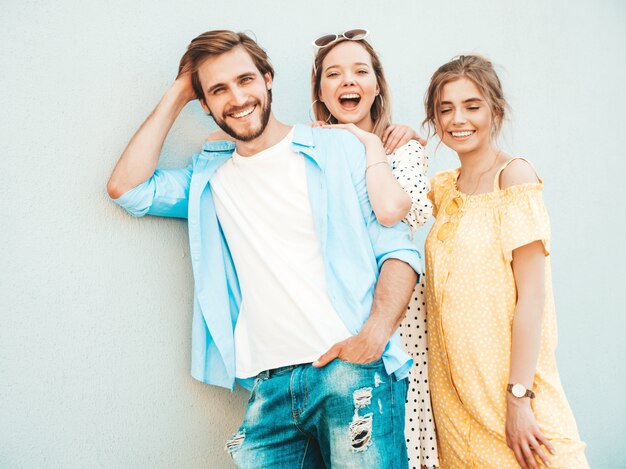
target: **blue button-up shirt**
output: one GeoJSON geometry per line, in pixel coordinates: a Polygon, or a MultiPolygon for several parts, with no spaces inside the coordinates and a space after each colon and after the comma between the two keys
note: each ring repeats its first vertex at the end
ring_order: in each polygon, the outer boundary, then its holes
{"type": "MultiPolygon", "coordinates": [[[[365,157],[363,145],[351,134],[341,130],[315,129],[298,124],[293,131],[292,150],[304,156],[308,191],[316,234],[320,240],[329,297],[338,314],[352,334],[357,334],[369,316],[373,301],[374,290],[380,267],[386,259],[395,258],[407,262],[419,275],[421,271],[419,252],[411,240],[407,224],[399,223],[392,227],[384,227],[377,222],[368,198],[365,181],[365,157]]],[[[192,376],[203,382],[233,389],[235,381],[235,365],[234,330],[241,304],[241,293],[236,270],[216,213],[211,188],[211,177],[222,164],[230,158],[235,147],[234,142],[205,142],[202,152],[194,156],[191,163],[184,169],[168,170],[157,169],[150,179],[114,200],[134,216],[153,215],[188,219],[189,238],[195,287],[192,332],[192,376]]],[[[382,356],[387,372],[399,378],[406,377],[412,361],[403,349],[397,331],[391,338],[382,356]]],[[[248,388],[249,383],[242,379],[241,384],[248,388]]],[[[280,230],[280,220],[275,229],[280,230]]]]}

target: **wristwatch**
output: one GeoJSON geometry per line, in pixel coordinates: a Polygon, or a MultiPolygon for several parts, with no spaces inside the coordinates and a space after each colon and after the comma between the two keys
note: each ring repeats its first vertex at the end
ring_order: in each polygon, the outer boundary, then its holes
{"type": "Polygon", "coordinates": [[[507,387],[507,391],[511,393],[514,397],[519,398],[529,397],[531,399],[535,398],[535,393],[521,384],[513,384],[509,383],[507,387]]]}

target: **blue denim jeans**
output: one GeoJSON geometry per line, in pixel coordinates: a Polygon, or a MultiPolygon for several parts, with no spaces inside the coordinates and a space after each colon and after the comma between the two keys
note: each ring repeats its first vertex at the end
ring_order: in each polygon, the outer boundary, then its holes
{"type": "Polygon", "coordinates": [[[226,445],[238,468],[278,468],[282,469],[301,468],[392,468],[396,469],[408,467],[404,433],[407,380],[398,380],[386,373],[382,360],[363,365],[352,364],[337,359],[319,370],[308,364],[289,366],[260,373],[256,378],[242,425],[226,445]]]}

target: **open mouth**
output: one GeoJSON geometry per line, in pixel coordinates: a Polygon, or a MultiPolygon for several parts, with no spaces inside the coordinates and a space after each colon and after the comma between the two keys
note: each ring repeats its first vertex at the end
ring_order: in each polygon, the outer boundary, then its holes
{"type": "Polygon", "coordinates": [[[362,97],[357,93],[345,93],[339,96],[339,102],[342,107],[346,110],[351,110],[356,109],[362,97]]]}
{"type": "Polygon", "coordinates": [[[255,109],[257,105],[252,105],[247,107],[246,107],[241,110],[239,110],[236,112],[227,113],[227,116],[236,119],[242,119],[246,117],[252,113],[255,109]]]}
{"type": "Polygon", "coordinates": [[[475,133],[475,130],[465,130],[461,131],[453,131],[449,132],[452,137],[458,140],[466,139],[475,133]]]}

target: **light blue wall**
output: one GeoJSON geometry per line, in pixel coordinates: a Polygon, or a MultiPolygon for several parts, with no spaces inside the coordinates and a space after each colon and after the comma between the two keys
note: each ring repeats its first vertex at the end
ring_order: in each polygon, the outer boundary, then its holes
{"type": "MultiPolygon", "coordinates": [[[[532,158],[544,180],[553,229],[553,269],[560,329],[559,363],[563,380],[593,468],[626,467],[625,340],[625,248],[625,88],[626,4],[621,1],[363,1],[208,1],[167,2],[110,0],[106,2],[66,1],[3,2],[0,20],[0,208],[2,213],[0,291],[0,468],[229,467],[222,443],[239,424],[246,395],[207,387],[189,378],[191,276],[184,222],[154,219],[132,220],[108,201],[103,187],[120,152],[175,75],[178,59],[190,39],[203,31],[218,28],[253,31],[276,65],[275,110],[280,119],[291,122],[308,120],[311,40],[320,34],[358,27],[370,28],[372,44],[380,51],[393,90],[396,121],[418,126],[423,117],[422,98],[431,73],[446,60],[462,52],[482,53],[497,62],[514,115],[506,146],[515,154],[532,158]]],[[[185,109],[166,144],[164,165],[182,165],[210,128],[209,121],[196,103],[185,109]]],[[[441,147],[433,157],[435,171],[457,165],[451,155],[441,147]]]]}

